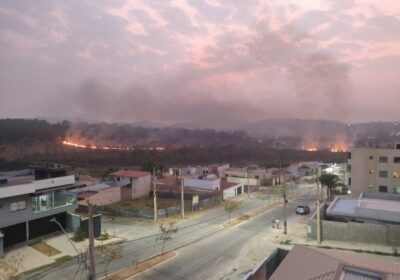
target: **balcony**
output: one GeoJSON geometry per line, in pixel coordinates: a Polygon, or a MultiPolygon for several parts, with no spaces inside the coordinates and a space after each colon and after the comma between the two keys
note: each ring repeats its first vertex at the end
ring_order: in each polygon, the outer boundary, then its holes
{"type": "Polygon", "coordinates": [[[54,191],[45,193],[38,195],[32,197],[32,208],[34,214],[48,211],[68,206],[76,205],[77,201],[75,193],[69,192],[65,190],[56,190],[54,191]]]}

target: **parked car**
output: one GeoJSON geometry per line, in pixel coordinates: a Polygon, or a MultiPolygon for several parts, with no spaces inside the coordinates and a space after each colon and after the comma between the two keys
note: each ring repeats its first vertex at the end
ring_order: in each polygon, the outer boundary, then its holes
{"type": "Polygon", "coordinates": [[[306,205],[300,205],[298,206],[297,206],[296,210],[296,214],[302,215],[306,215],[310,213],[310,208],[306,205]]]}

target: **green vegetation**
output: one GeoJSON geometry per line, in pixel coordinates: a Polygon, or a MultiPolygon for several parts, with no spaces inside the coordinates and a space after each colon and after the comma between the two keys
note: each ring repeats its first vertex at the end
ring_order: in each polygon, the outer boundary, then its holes
{"type": "Polygon", "coordinates": [[[32,119],[0,119],[0,131],[3,133],[0,133],[0,143],[6,143],[26,141],[54,141],[58,138],[64,138],[66,132],[69,128],[69,123],[65,121],[61,123],[51,124],[44,120],[32,119]]]}
{"type": "Polygon", "coordinates": [[[239,202],[234,201],[230,200],[225,200],[223,203],[224,210],[228,213],[228,222],[232,221],[231,220],[231,214],[234,210],[238,209],[240,205],[239,202]]]}
{"type": "Polygon", "coordinates": [[[343,184],[339,179],[339,177],[335,174],[322,174],[319,178],[319,180],[322,186],[326,186],[327,188],[327,196],[329,200],[331,198],[331,194],[333,189],[339,186],[343,186],[343,184]]]}
{"type": "Polygon", "coordinates": [[[55,259],[56,263],[61,263],[66,262],[70,260],[74,259],[74,257],[67,255],[60,257],[55,259]]]}
{"type": "Polygon", "coordinates": [[[78,242],[85,240],[87,235],[84,231],[81,230],[81,228],[79,228],[74,232],[74,236],[72,238],[73,241],[78,242]]]}
{"type": "Polygon", "coordinates": [[[108,240],[110,238],[110,234],[105,230],[103,230],[103,231],[97,239],[97,240],[101,241],[108,240]]]}

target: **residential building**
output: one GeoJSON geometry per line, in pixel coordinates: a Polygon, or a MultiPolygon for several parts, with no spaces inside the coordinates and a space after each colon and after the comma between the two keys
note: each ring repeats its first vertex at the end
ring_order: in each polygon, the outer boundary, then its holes
{"type": "Polygon", "coordinates": [[[122,187],[121,190],[121,199],[125,200],[126,199],[134,199],[146,197],[150,196],[151,188],[151,176],[149,172],[133,170],[123,169],[110,174],[109,175],[109,184],[112,186],[122,187]]]}
{"type": "Polygon", "coordinates": [[[349,171],[348,185],[352,192],[358,194],[362,192],[400,193],[400,144],[396,144],[394,148],[373,148],[369,147],[363,148],[351,148],[348,154],[348,173],[349,171]]]}
{"type": "Polygon", "coordinates": [[[221,180],[221,184],[222,196],[224,200],[226,199],[233,198],[239,195],[244,193],[244,187],[242,184],[238,183],[230,183],[224,180],[221,180]]]}
{"type": "Polygon", "coordinates": [[[287,253],[282,253],[277,250],[244,278],[246,280],[253,280],[251,279],[264,280],[268,279],[275,280],[353,280],[359,279],[368,280],[395,280],[400,279],[400,263],[396,261],[385,259],[381,257],[340,250],[315,248],[296,245],[287,253]]]}
{"type": "Polygon", "coordinates": [[[321,164],[320,162],[310,161],[312,162],[302,162],[293,164],[289,166],[289,170],[294,178],[298,178],[302,177],[313,176],[317,174],[321,164]]]}
{"type": "Polygon", "coordinates": [[[89,202],[94,205],[98,206],[102,206],[118,202],[122,200],[123,191],[123,187],[110,186],[109,184],[103,183],[99,183],[91,185],[71,190],[71,192],[76,193],[78,201],[79,209],[80,210],[85,212],[87,207],[88,203],[89,202]]]}
{"type": "Polygon", "coordinates": [[[352,196],[337,196],[329,206],[326,211],[326,215],[332,218],[335,217],[341,220],[361,222],[364,223],[372,222],[381,224],[386,222],[400,225],[400,195],[382,194],[378,193],[374,194],[370,193],[361,193],[358,197],[352,196]]]}
{"type": "MultiPolygon", "coordinates": [[[[35,163],[31,168],[33,176],[25,173],[18,181],[17,176],[10,176],[10,180],[0,185],[0,229],[3,246],[6,248],[22,242],[28,241],[49,233],[60,230],[58,225],[49,221],[55,217],[60,224],[65,228],[66,227],[67,213],[73,211],[77,208],[76,195],[69,190],[75,183],[75,176],[66,174],[66,166],[58,164],[46,163],[35,163]]],[[[0,256],[3,249],[2,245],[0,251],[0,256]]]]}
{"type": "MultiPolygon", "coordinates": [[[[323,203],[320,210],[321,223],[320,221],[321,236],[323,240],[329,240],[364,243],[381,244],[388,246],[400,246],[400,195],[376,193],[363,193],[358,196],[336,196],[327,209],[323,203]]],[[[307,230],[307,236],[312,239],[317,239],[317,213],[314,213],[308,221],[307,230]]]]}
{"type": "Polygon", "coordinates": [[[171,168],[169,168],[168,175],[175,176],[179,176],[181,171],[184,176],[206,176],[212,174],[217,175],[215,176],[221,177],[224,170],[228,169],[229,168],[229,164],[211,164],[213,165],[203,166],[187,166],[180,168],[175,167],[171,168]]]}
{"type": "Polygon", "coordinates": [[[227,168],[222,172],[223,176],[228,182],[241,184],[245,186],[258,186],[265,183],[265,180],[269,179],[269,176],[265,169],[259,167],[254,165],[249,166],[241,168],[227,168]]]}
{"type": "Polygon", "coordinates": [[[221,183],[221,179],[219,178],[215,175],[207,175],[209,176],[199,177],[184,177],[184,187],[204,189],[215,190],[220,190],[221,183]]]}

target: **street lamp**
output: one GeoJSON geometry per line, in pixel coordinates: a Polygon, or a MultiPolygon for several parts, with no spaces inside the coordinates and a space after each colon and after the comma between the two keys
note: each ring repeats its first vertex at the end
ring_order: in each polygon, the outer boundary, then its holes
{"type": "Polygon", "coordinates": [[[51,220],[50,218],[50,222],[56,223],[59,226],[66,237],[76,252],[78,257],[78,260],[79,262],[79,258],[80,254],[81,254],[73,243],[71,239],[68,236],[66,232],[62,226],[56,219],[54,216],[51,220]]]}

